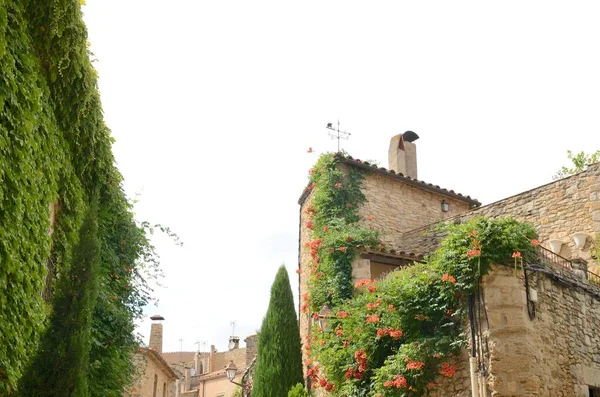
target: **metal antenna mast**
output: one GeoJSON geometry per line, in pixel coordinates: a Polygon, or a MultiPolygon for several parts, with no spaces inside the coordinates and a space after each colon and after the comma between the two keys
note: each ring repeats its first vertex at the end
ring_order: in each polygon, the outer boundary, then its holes
{"type": "Polygon", "coordinates": [[[332,131],[333,132],[329,132],[329,136],[333,139],[337,139],[338,148],[337,151],[340,152],[340,139],[344,139],[348,140],[351,133],[345,131],[341,131],[340,128],[340,123],[338,118],[337,127],[338,128],[333,128],[333,123],[328,123],[326,127],[328,129],[332,131]]]}
{"type": "Polygon", "coordinates": [[[232,334],[230,335],[234,336],[235,334],[235,329],[236,323],[237,322],[233,321],[229,324],[232,326],[232,334]]]}

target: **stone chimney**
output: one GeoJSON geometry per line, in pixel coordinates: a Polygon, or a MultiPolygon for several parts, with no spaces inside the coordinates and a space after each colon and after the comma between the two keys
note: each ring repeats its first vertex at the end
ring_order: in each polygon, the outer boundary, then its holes
{"type": "Polygon", "coordinates": [[[151,325],[151,330],[149,344],[149,348],[154,350],[160,354],[162,354],[163,334],[163,326],[161,322],[165,318],[159,315],[155,315],[149,318],[154,321],[151,325]]]}
{"type": "Polygon", "coordinates": [[[257,352],[257,335],[251,335],[246,337],[245,341],[246,345],[246,365],[248,366],[256,356],[257,352]]]}
{"type": "Polygon", "coordinates": [[[209,365],[208,372],[212,372],[215,371],[215,367],[214,369],[215,363],[215,356],[216,350],[214,345],[212,345],[210,346],[209,365]]]}
{"type": "Polygon", "coordinates": [[[406,131],[405,133],[397,135],[391,138],[388,155],[389,163],[389,168],[408,177],[416,179],[417,177],[417,162],[416,145],[413,143],[419,138],[417,134],[411,131],[406,131]]]}

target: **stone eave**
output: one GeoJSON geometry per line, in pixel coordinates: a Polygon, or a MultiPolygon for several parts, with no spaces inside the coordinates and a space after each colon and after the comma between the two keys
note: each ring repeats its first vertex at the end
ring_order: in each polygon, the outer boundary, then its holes
{"type": "Polygon", "coordinates": [[[147,352],[148,356],[152,358],[163,370],[168,376],[170,380],[180,379],[174,371],[159,353],[152,349],[146,348],[140,348],[140,352],[147,352]]]}
{"type": "MultiPolygon", "coordinates": [[[[477,200],[472,198],[441,187],[439,186],[406,176],[401,173],[397,173],[393,170],[388,169],[371,164],[368,162],[357,159],[337,153],[335,157],[345,164],[367,170],[390,178],[424,190],[432,192],[454,199],[465,202],[474,207],[478,207],[482,204],[477,200]]],[[[312,189],[309,183],[304,189],[298,201],[301,206],[312,190],[312,189]]]]}

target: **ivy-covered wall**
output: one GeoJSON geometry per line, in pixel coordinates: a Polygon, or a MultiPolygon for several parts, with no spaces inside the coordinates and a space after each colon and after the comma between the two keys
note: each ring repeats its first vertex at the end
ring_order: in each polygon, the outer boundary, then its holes
{"type": "Polygon", "coordinates": [[[86,210],[93,196],[98,195],[99,209],[96,219],[101,249],[97,304],[93,305],[89,378],[90,396],[120,396],[130,379],[132,353],[136,347],[132,324],[149,297],[144,275],[157,265],[143,226],[136,224],[121,185],[122,178],[114,164],[110,131],[104,123],[97,85],[97,75],[90,62],[86,31],[78,0],[0,0],[0,339],[0,395],[9,395],[14,392],[21,377],[34,355],[52,309],[52,287],[58,276],[69,271],[72,264],[72,254],[86,210]]]}

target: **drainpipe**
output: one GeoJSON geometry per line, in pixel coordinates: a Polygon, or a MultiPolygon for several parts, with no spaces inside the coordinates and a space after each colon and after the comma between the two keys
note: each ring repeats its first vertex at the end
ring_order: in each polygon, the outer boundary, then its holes
{"type": "Polygon", "coordinates": [[[474,325],[474,295],[470,295],[468,298],[469,316],[470,327],[471,333],[471,354],[469,359],[470,369],[470,377],[471,383],[472,397],[479,397],[479,386],[480,386],[476,372],[477,363],[476,352],[475,323],[474,325]]]}

